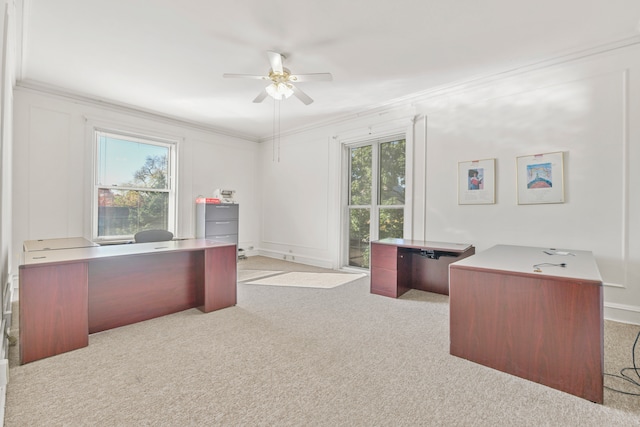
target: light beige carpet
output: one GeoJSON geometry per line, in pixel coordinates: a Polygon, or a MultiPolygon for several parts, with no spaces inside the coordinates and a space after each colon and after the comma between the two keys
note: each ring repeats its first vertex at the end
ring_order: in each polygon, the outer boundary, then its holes
{"type": "Polygon", "coordinates": [[[254,285],[282,286],[316,288],[322,288],[327,289],[337,287],[361,278],[366,274],[330,273],[298,272],[290,272],[247,282],[247,284],[254,285]]]}
{"type": "MultiPolygon", "coordinates": [[[[392,427],[400,426],[519,427],[542,426],[563,427],[640,426],[640,398],[606,389],[602,405],[449,355],[449,296],[411,290],[397,299],[371,294],[369,276],[329,290],[237,284],[237,306],[206,313],[193,309],[90,335],[88,347],[19,366],[19,343],[9,348],[10,379],[7,388],[4,426],[32,427],[227,426],[392,427]]],[[[632,348],[640,326],[604,321],[605,373],[616,373],[632,364],[632,348]]],[[[249,257],[257,259],[239,261],[239,270],[321,272],[319,268],[272,262],[264,257],[249,257]]],[[[606,375],[605,383],[608,387],[635,392],[624,382],[606,375]]],[[[18,337],[18,304],[14,302],[12,335],[18,337]]]]}

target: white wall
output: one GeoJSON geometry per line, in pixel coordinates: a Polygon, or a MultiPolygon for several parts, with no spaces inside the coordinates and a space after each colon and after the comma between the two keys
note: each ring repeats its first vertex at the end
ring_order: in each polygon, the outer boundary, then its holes
{"type": "Polygon", "coordinates": [[[630,46],[584,53],[581,58],[558,58],[529,69],[522,69],[423,94],[405,105],[395,105],[393,114],[373,114],[314,130],[281,137],[281,161],[273,161],[271,142],[263,144],[261,166],[263,232],[261,246],[278,255],[300,256],[306,262],[336,267],[342,264],[340,198],[344,196],[340,154],[341,143],[373,134],[392,119],[404,118],[407,123],[417,114],[416,124],[407,126],[408,135],[414,136],[408,158],[411,173],[408,208],[410,227],[405,237],[423,240],[465,242],[484,250],[496,244],[509,244],[589,250],[594,253],[605,283],[605,317],[640,324],[640,192],[640,175],[634,172],[640,165],[640,47],[637,42],[630,46]],[[516,156],[564,151],[565,203],[559,204],[518,205],[516,186],[516,156]],[[457,162],[496,158],[496,203],[491,205],[457,205],[457,162]]]}
{"type": "MultiPolygon", "coordinates": [[[[195,237],[195,198],[199,195],[211,197],[215,188],[230,188],[235,190],[240,209],[239,247],[257,246],[259,231],[256,187],[257,183],[258,143],[212,133],[184,124],[122,109],[35,90],[17,87],[15,91],[14,114],[15,140],[13,158],[13,254],[20,254],[23,240],[79,236],[91,237],[91,143],[91,129],[96,125],[115,129],[178,139],[178,212],[177,237],[195,237]]],[[[12,272],[18,273],[15,265],[12,272]]]]}
{"type": "Polygon", "coordinates": [[[426,137],[427,205],[425,213],[425,235],[428,239],[471,242],[480,251],[498,243],[591,250],[596,257],[605,285],[605,317],[640,323],[640,210],[640,193],[634,190],[640,183],[633,170],[640,165],[640,88],[632,83],[640,78],[640,46],[635,46],[500,79],[490,83],[444,94],[425,101],[419,108],[426,117],[426,137]],[[516,156],[564,151],[565,204],[517,205],[516,156]],[[496,205],[457,205],[457,161],[496,158],[496,205]]]}
{"type": "Polygon", "coordinates": [[[584,53],[581,57],[550,60],[531,69],[523,69],[429,92],[384,111],[371,112],[318,128],[282,136],[279,140],[256,144],[125,111],[20,88],[15,91],[14,115],[15,136],[13,170],[13,252],[18,253],[23,239],[87,235],[90,175],[87,157],[87,123],[98,120],[145,133],[155,131],[181,138],[180,165],[180,235],[193,236],[193,199],[199,194],[209,195],[216,187],[234,187],[241,205],[240,228],[241,247],[254,246],[259,253],[327,267],[341,267],[344,249],[342,244],[344,181],[342,158],[344,144],[405,129],[409,138],[408,222],[406,238],[473,243],[481,251],[497,243],[544,246],[594,251],[605,283],[605,313],[606,317],[640,324],[640,210],[639,175],[633,172],[640,162],[640,44],[584,53]],[[565,152],[565,204],[518,205],[516,195],[516,156],[559,151],[565,152]],[[457,205],[457,162],[487,158],[496,158],[496,203],[492,205],[457,205]]]}
{"type": "Polygon", "coordinates": [[[0,289],[4,289],[9,280],[9,268],[11,256],[10,250],[11,234],[11,207],[12,135],[13,93],[15,50],[15,9],[11,3],[2,1],[0,5],[2,12],[2,17],[0,21],[0,33],[2,37],[2,45],[0,45],[0,142],[0,233],[0,289]]]}
{"type": "Polygon", "coordinates": [[[261,253],[273,257],[329,268],[343,267],[342,256],[346,249],[342,237],[342,230],[347,225],[346,214],[341,200],[347,196],[343,189],[346,177],[342,170],[343,146],[347,144],[369,139],[405,133],[410,141],[412,116],[407,117],[407,113],[404,109],[401,113],[389,111],[384,114],[357,120],[346,120],[340,123],[291,135],[282,135],[272,140],[261,143],[260,181],[261,189],[261,253]]]}
{"type": "Polygon", "coordinates": [[[13,2],[1,1],[0,6],[3,15],[0,19],[0,33],[2,37],[0,52],[1,63],[0,68],[0,290],[2,298],[0,300],[1,323],[0,332],[2,336],[0,340],[0,425],[3,425],[4,417],[6,390],[6,385],[8,381],[8,335],[10,330],[12,318],[12,296],[11,275],[10,271],[12,259],[10,245],[12,237],[12,212],[11,208],[12,188],[12,149],[13,141],[12,137],[13,129],[12,123],[13,113],[13,86],[15,75],[14,70],[15,66],[16,14],[16,9],[13,2]]]}
{"type": "Polygon", "coordinates": [[[260,248],[269,256],[288,259],[315,265],[327,266],[333,250],[334,243],[327,231],[336,226],[330,220],[329,212],[335,208],[329,199],[329,188],[334,187],[329,169],[330,146],[326,137],[316,138],[311,137],[307,139],[299,139],[292,142],[284,139],[274,145],[270,142],[261,144],[260,180],[262,184],[261,190],[261,241],[260,248]]]}

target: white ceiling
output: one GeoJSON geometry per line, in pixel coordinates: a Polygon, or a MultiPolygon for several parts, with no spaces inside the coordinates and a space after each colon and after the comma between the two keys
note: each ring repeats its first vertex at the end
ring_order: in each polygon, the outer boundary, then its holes
{"type": "Polygon", "coordinates": [[[267,138],[272,134],[274,105],[270,97],[259,105],[251,102],[265,85],[265,81],[222,78],[223,73],[266,74],[270,68],[265,51],[272,50],[286,54],[285,66],[295,73],[331,72],[333,82],[310,82],[297,85],[316,101],[307,107],[294,97],[281,102],[281,131],[306,127],[363,112],[438,86],[500,72],[602,44],[639,36],[640,0],[378,0],[303,0],[295,2],[279,0],[23,0],[22,46],[18,75],[20,84],[61,89],[70,93],[130,106],[203,125],[256,140],[267,138]]]}

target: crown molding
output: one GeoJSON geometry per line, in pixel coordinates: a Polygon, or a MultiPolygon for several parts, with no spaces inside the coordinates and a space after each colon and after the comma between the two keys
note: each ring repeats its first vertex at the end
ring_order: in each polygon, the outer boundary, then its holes
{"type": "Polygon", "coordinates": [[[91,97],[89,96],[71,92],[62,88],[53,86],[30,80],[20,80],[16,82],[16,89],[28,92],[42,94],[93,107],[97,107],[119,113],[124,113],[128,115],[164,123],[166,124],[188,128],[246,140],[252,142],[261,142],[255,136],[238,132],[233,132],[226,129],[205,124],[201,122],[193,121],[171,116],[154,111],[131,105],[110,100],[91,97]]]}
{"type": "MultiPolygon", "coordinates": [[[[567,51],[557,55],[535,61],[498,72],[475,76],[431,88],[402,97],[389,100],[352,113],[346,113],[339,117],[316,122],[279,133],[279,137],[287,137],[325,127],[338,126],[354,121],[368,118],[377,119],[381,116],[397,114],[404,116],[414,116],[416,105],[436,97],[492,83],[498,80],[581,60],[622,49],[634,47],[640,45],[640,34],[588,47],[567,51]]],[[[71,92],[65,89],[29,80],[17,80],[16,88],[27,91],[42,93],[91,106],[96,106],[114,111],[178,126],[186,126],[190,128],[259,143],[273,140],[273,135],[258,137],[213,126],[172,116],[111,100],[94,98],[86,95],[71,92]]]]}
{"type": "MultiPolygon", "coordinates": [[[[368,109],[353,113],[346,113],[339,117],[315,122],[311,124],[296,128],[294,128],[278,133],[279,137],[287,137],[306,132],[328,127],[338,127],[342,125],[351,123],[358,120],[363,120],[368,118],[375,119],[375,123],[380,123],[380,117],[386,116],[381,122],[404,120],[409,123],[415,115],[414,106],[407,103],[396,103],[392,105],[385,103],[368,109]]],[[[260,142],[267,142],[273,140],[273,134],[260,138],[260,142]]]]}
{"type": "Polygon", "coordinates": [[[503,79],[564,64],[570,63],[622,49],[638,46],[640,46],[640,35],[636,35],[608,42],[585,48],[571,50],[560,54],[535,61],[490,74],[480,75],[438,86],[390,101],[389,105],[406,103],[417,104],[425,101],[437,96],[448,94],[456,91],[465,90],[481,86],[503,79]]]}
{"type": "MultiPolygon", "coordinates": [[[[381,103],[354,113],[346,114],[338,118],[330,119],[280,133],[281,138],[320,128],[339,125],[367,117],[373,118],[387,114],[401,112],[411,115],[415,114],[416,105],[438,96],[446,95],[456,91],[466,90],[491,83],[501,79],[507,78],[530,72],[577,61],[598,55],[640,45],[640,34],[588,47],[566,51],[555,56],[542,59],[501,71],[472,77],[441,85],[381,103]]],[[[272,136],[260,138],[260,142],[270,141],[272,136]]]]}

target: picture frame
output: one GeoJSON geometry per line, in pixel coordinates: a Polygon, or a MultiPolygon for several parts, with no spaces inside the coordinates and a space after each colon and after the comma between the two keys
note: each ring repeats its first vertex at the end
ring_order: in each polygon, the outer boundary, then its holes
{"type": "Polygon", "coordinates": [[[458,163],[458,205],[487,204],[495,204],[495,158],[480,160],[464,161],[458,163]]]}
{"type": "Polygon", "coordinates": [[[556,203],[564,203],[564,152],[553,152],[549,153],[530,155],[517,157],[517,183],[518,205],[533,204],[556,203]]]}

